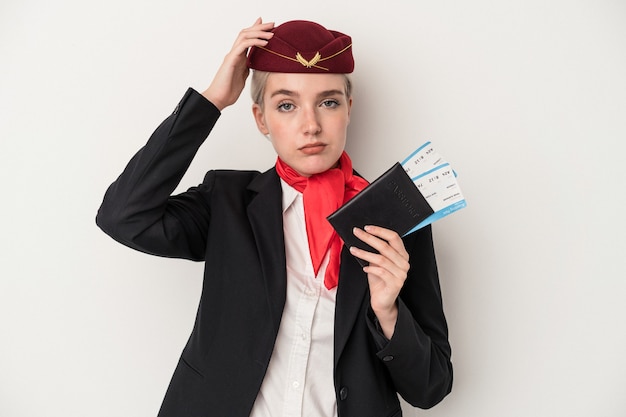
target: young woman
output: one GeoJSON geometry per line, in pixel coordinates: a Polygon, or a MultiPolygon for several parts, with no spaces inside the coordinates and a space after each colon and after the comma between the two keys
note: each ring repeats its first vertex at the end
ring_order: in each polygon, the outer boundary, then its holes
{"type": "Polygon", "coordinates": [[[373,253],[345,247],[325,218],[368,184],[356,174],[344,150],[352,103],[350,74],[354,68],[351,37],[307,21],[290,21],[279,26],[259,20],[241,32],[209,87],[201,94],[189,89],[173,113],[159,127],[107,191],[96,222],[111,237],[132,248],[160,256],[185,258],[205,262],[203,289],[194,329],[185,347],[160,410],[160,416],[377,416],[401,416],[398,394],[415,407],[431,408],[450,392],[452,381],[451,353],[442,303],[430,227],[401,238],[397,233],[374,225],[354,230],[355,235],[378,251],[373,253]],[[200,185],[178,195],[171,195],[223,110],[238,100],[248,76],[252,68],[253,115],[259,130],[269,138],[278,156],[276,166],[265,172],[221,170],[210,170],[200,185]],[[370,263],[362,269],[355,257],[370,263]]]}

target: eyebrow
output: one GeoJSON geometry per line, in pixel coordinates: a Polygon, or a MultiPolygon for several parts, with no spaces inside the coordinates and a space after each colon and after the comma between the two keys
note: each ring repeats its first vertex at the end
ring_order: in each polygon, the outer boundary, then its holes
{"type": "MultiPolygon", "coordinates": [[[[280,89],[273,92],[270,97],[274,97],[278,95],[284,95],[292,97],[298,97],[300,93],[290,90],[284,89],[280,89]]],[[[346,95],[343,91],[336,89],[332,89],[330,90],[326,90],[317,94],[318,98],[325,97],[340,95],[346,95]]]]}
{"type": "Polygon", "coordinates": [[[280,89],[273,92],[270,97],[273,97],[279,95],[294,96],[298,96],[298,94],[290,90],[284,89],[280,89]]]}

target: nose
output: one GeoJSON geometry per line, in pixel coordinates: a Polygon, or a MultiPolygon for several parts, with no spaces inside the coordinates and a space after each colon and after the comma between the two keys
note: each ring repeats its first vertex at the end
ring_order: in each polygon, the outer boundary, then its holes
{"type": "Polygon", "coordinates": [[[317,108],[308,108],[303,110],[303,130],[305,134],[312,135],[318,135],[321,131],[321,124],[317,112],[317,108]]]}

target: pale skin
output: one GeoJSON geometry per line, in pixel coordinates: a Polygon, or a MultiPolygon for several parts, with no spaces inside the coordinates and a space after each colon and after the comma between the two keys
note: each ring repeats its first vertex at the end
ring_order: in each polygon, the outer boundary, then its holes
{"type": "MultiPolygon", "coordinates": [[[[269,137],[278,155],[290,166],[305,177],[322,172],[335,166],[345,146],[352,102],[352,98],[345,95],[343,76],[336,74],[284,74],[272,73],[268,78],[262,107],[254,103],[252,110],[260,132],[269,137]]],[[[394,231],[375,226],[367,226],[363,229],[354,228],[354,235],[375,249],[380,253],[369,252],[353,247],[349,249],[353,255],[368,262],[369,266],[363,268],[367,275],[371,298],[371,306],[385,335],[389,340],[393,335],[398,314],[396,301],[406,279],[409,268],[409,256],[399,235],[394,231]]],[[[241,31],[210,85],[202,94],[221,111],[235,103],[243,90],[249,71],[246,65],[246,54],[249,48],[255,46],[265,46],[273,34],[274,22],[263,23],[259,17],[253,25],[241,31]]]]}

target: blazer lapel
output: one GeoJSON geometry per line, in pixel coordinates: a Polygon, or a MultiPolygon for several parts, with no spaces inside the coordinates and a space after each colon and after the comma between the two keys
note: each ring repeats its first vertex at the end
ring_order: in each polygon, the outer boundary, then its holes
{"type": "Polygon", "coordinates": [[[279,178],[274,168],[256,177],[247,188],[256,193],[249,204],[247,210],[248,217],[252,228],[261,264],[262,272],[266,286],[266,297],[277,334],[286,298],[286,259],[284,243],[282,212],[282,191],[279,178]]]}
{"type": "Polygon", "coordinates": [[[340,276],[337,291],[335,315],[335,336],[334,365],[336,367],[352,329],[358,317],[364,297],[366,295],[368,286],[367,279],[360,265],[344,246],[341,256],[340,276]]]}

